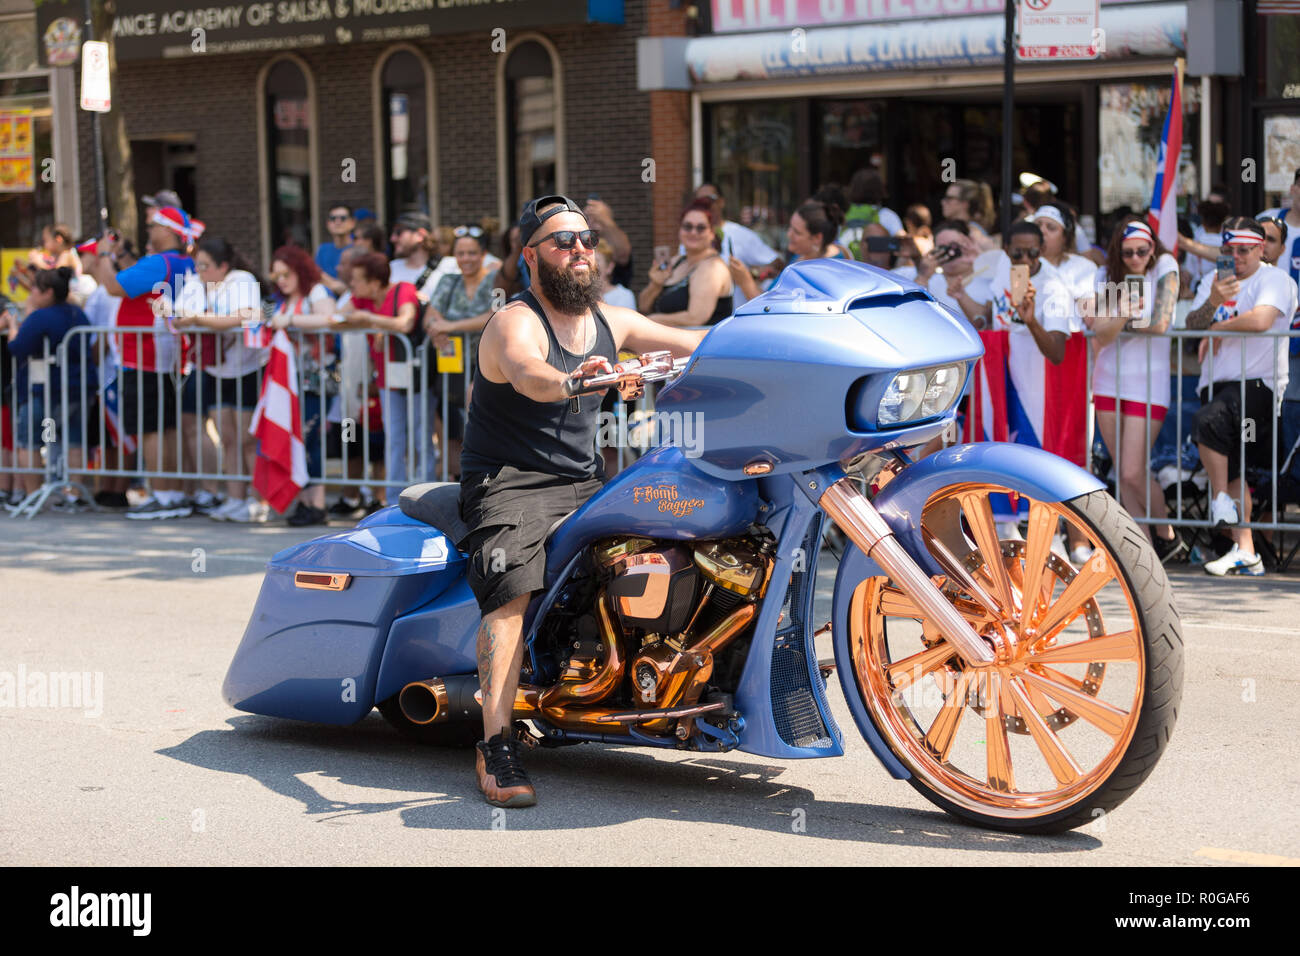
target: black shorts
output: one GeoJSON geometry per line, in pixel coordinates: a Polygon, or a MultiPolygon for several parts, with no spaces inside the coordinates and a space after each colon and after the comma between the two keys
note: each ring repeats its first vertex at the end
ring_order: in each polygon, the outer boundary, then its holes
{"type": "Polygon", "coordinates": [[[186,378],[182,393],[182,410],[184,414],[206,414],[217,407],[219,395],[222,408],[255,409],[261,394],[261,370],[255,370],[242,377],[221,378],[197,369],[186,378]]]}
{"type": "Polygon", "coordinates": [[[178,420],[176,382],[174,374],[138,370],[124,367],[119,369],[117,377],[119,396],[120,419],[127,435],[134,437],[140,434],[149,434],[174,429],[178,420]]]}
{"type": "Polygon", "coordinates": [[[515,599],[541,589],[544,584],[546,537],[555,523],[581,506],[602,487],[601,479],[573,479],[503,466],[494,473],[466,474],[461,481],[460,518],[470,530],[457,546],[469,554],[468,583],[479,603],[481,614],[488,614],[515,599]]]}
{"type": "Polygon", "coordinates": [[[1196,412],[1193,435],[1197,443],[1226,456],[1228,463],[1228,477],[1230,482],[1240,476],[1240,448],[1244,440],[1247,467],[1271,469],[1274,440],[1274,393],[1259,378],[1245,382],[1245,404],[1243,412],[1240,382],[1232,381],[1216,382],[1198,392],[1203,406],[1196,412]],[[1244,423],[1253,420],[1253,430],[1244,423]]]}

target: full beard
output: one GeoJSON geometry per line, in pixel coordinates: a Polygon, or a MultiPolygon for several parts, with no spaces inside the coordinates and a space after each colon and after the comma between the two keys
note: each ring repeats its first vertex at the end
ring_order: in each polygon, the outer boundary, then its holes
{"type": "Polygon", "coordinates": [[[601,286],[594,262],[585,277],[568,270],[562,270],[551,266],[539,256],[538,261],[538,285],[546,298],[561,314],[578,316],[584,315],[600,301],[601,286]]]}

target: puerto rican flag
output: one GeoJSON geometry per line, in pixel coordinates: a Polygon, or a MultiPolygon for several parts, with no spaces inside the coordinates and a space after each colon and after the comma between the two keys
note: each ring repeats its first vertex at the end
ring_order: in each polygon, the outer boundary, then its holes
{"type": "Polygon", "coordinates": [[[1176,254],[1178,240],[1177,223],[1177,201],[1178,169],[1182,146],[1183,133],[1182,63],[1179,59],[1174,69],[1170,107],[1164,124],[1158,157],[1155,182],[1148,217],[1150,227],[1171,254],[1176,254]]]}
{"type": "Polygon", "coordinates": [[[136,442],[134,436],[125,432],[119,414],[119,401],[117,384],[115,380],[105,385],[103,389],[103,408],[106,430],[114,445],[122,449],[129,454],[134,454],[136,450],[136,442]]]}
{"type": "Polygon", "coordinates": [[[284,512],[309,479],[306,463],[299,404],[298,379],[293,345],[282,328],[274,333],[265,373],[262,392],[248,431],[259,439],[259,449],[253,476],[253,485],[267,503],[278,512],[284,512]]]}
{"type": "Polygon", "coordinates": [[[965,441],[1012,441],[1043,449],[1081,466],[1085,465],[1087,345],[1082,333],[1071,334],[1067,340],[1064,361],[1054,366],[1042,354],[1029,333],[997,330],[979,332],[986,351],[976,370],[965,427],[965,441]]]}

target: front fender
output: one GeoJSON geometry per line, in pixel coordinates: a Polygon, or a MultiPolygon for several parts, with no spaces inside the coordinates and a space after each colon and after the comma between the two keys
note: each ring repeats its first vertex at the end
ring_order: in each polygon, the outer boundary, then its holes
{"type": "MultiPolygon", "coordinates": [[[[1095,476],[1059,457],[1033,447],[1011,443],[978,443],[949,447],[903,470],[872,501],[908,554],[931,575],[944,573],[922,542],[920,519],[925,503],[939,490],[955,484],[974,483],[998,485],[1040,501],[1059,502],[1105,488],[1095,476]]],[[[910,775],[875,730],[862,703],[853,673],[849,643],[850,609],[854,591],[865,578],[884,574],[875,561],[850,542],[840,561],[834,589],[832,637],[839,676],[851,714],[868,745],[895,778],[907,779],[910,775]]]]}

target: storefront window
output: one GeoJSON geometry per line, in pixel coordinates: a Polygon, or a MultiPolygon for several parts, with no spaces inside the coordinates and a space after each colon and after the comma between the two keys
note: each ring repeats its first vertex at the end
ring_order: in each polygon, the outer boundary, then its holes
{"type": "Polygon", "coordinates": [[[819,101],[817,105],[821,150],[817,181],[823,183],[838,183],[846,187],[858,169],[876,167],[888,182],[888,177],[882,132],[886,107],[884,102],[859,101],[819,101]]]}
{"type": "Polygon", "coordinates": [[[310,137],[313,117],[306,75],[296,63],[286,59],[275,63],[267,73],[265,83],[271,248],[288,243],[311,247],[312,234],[310,137]]]}
{"type": "Polygon", "coordinates": [[[385,154],[381,161],[385,178],[385,222],[393,222],[401,212],[417,209],[426,214],[430,214],[428,171],[429,150],[427,121],[428,79],[424,65],[414,53],[399,49],[385,60],[381,75],[382,140],[385,154]]]}
{"type": "Polygon", "coordinates": [[[1257,17],[1259,44],[1259,62],[1263,65],[1259,72],[1259,97],[1266,99],[1300,99],[1300,17],[1292,15],[1261,15],[1257,17]]]}
{"type": "Polygon", "coordinates": [[[508,132],[508,209],[518,210],[526,199],[557,192],[556,87],[550,55],[540,43],[529,41],[519,45],[511,52],[505,68],[506,94],[506,128],[508,132]]]}
{"type": "MultiPolygon", "coordinates": [[[[1169,81],[1101,85],[1099,113],[1099,211],[1103,216],[1126,208],[1140,213],[1150,206],[1164,124],[1172,91],[1169,81]]],[[[1183,88],[1184,113],[1183,142],[1178,181],[1178,206],[1180,214],[1185,213],[1199,186],[1198,159],[1200,136],[1200,86],[1185,82],[1183,88]]]]}
{"type": "Polygon", "coordinates": [[[1263,205],[1268,208],[1290,207],[1290,188],[1300,167],[1300,115],[1266,115],[1263,120],[1264,146],[1264,163],[1263,180],[1265,196],[1263,205]]]}
{"type": "Polygon", "coordinates": [[[0,18],[0,74],[27,72],[38,68],[37,56],[36,21],[34,16],[0,18]]]}
{"type": "Polygon", "coordinates": [[[53,175],[43,175],[53,157],[51,101],[45,76],[0,80],[0,245],[6,253],[3,271],[7,275],[11,250],[25,250],[37,244],[43,227],[55,221],[53,175]]]}
{"type": "Polygon", "coordinates": [[[808,151],[796,142],[796,103],[791,101],[719,103],[709,110],[710,151],[709,178],[721,191],[726,201],[725,216],[755,230],[775,249],[784,249],[786,226],[801,197],[796,195],[796,158],[808,151]]]}

